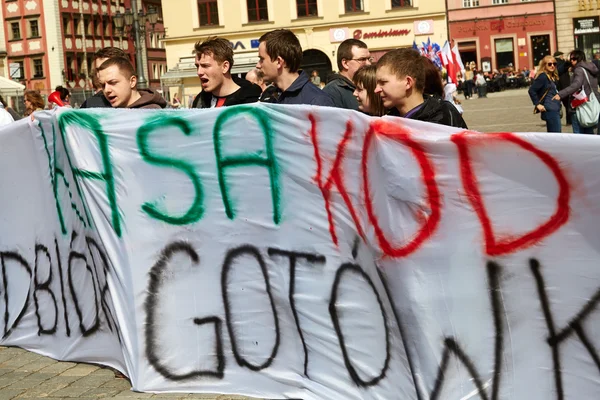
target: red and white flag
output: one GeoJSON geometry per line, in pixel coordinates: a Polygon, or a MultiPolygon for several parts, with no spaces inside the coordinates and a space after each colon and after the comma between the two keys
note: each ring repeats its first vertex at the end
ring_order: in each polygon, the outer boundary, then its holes
{"type": "Polygon", "coordinates": [[[574,109],[588,101],[588,97],[585,93],[583,86],[582,86],[581,90],[580,90],[574,94],[573,95],[571,102],[571,107],[574,109]]]}
{"type": "Polygon", "coordinates": [[[465,68],[457,45],[456,42],[452,48],[452,54],[454,63],[457,67],[457,70],[464,74],[465,68]]]}
{"type": "Polygon", "coordinates": [[[459,68],[457,64],[455,64],[454,57],[448,41],[446,41],[441,51],[441,60],[444,68],[446,69],[448,77],[448,81],[455,83],[459,83],[457,81],[457,68],[459,68]]]}

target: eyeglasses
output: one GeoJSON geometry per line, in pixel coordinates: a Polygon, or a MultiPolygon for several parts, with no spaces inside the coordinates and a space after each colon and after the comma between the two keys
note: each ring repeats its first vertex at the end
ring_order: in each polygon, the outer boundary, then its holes
{"type": "Polygon", "coordinates": [[[550,62],[546,64],[549,66],[555,66],[558,64],[555,62],[550,62]]]}
{"type": "Polygon", "coordinates": [[[373,63],[374,59],[373,57],[362,57],[361,58],[353,59],[350,60],[354,60],[359,62],[360,63],[364,63],[368,61],[373,63]]]}

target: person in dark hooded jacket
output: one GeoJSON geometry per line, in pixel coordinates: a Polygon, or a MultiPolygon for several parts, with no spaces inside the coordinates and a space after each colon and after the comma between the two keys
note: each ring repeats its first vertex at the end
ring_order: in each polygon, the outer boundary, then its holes
{"type": "Polygon", "coordinates": [[[104,95],[113,108],[133,108],[156,109],[165,108],[167,104],[166,100],[157,93],[149,89],[137,89],[137,77],[134,72],[133,66],[128,59],[120,57],[107,59],[98,69],[98,78],[102,86],[104,95]]]}
{"type": "Polygon", "coordinates": [[[439,87],[441,87],[441,79],[436,71],[430,67],[431,61],[413,49],[406,48],[389,51],[377,62],[377,85],[375,92],[380,94],[385,107],[391,110],[388,115],[396,116],[461,128],[467,129],[467,125],[461,115],[453,104],[442,99],[439,94],[439,87]],[[426,88],[433,94],[423,94],[426,88]],[[436,85],[431,84],[431,79],[436,79],[436,85]],[[428,79],[430,83],[426,85],[428,79]]]}
{"type": "MultiPolygon", "coordinates": [[[[593,63],[586,61],[585,53],[580,50],[574,50],[570,55],[570,60],[573,70],[573,74],[571,84],[567,87],[559,91],[552,99],[557,100],[568,98],[583,87],[588,98],[594,94],[600,102],[600,94],[598,91],[598,69],[593,63]]],[[[572,117],[573,133],[581,133],[594,134],[594,127],[581,127],[575,113],[572,117]]]]}
{"type": "Polygon", "coordinates": [[[353,94],[356,88],[353,82],[353,77],[357,70],[363,66],[371,65],[371,58],[369,50],[366,44],[360,40],[356,39],[347,39],[339,45],[337,55],[337,64],[340,72],[329,76],[327,80],[327,85],[323,88],[323,92],[327,93],[333,101],[335,107],[355,110],[359,111],[359,104],[353,94]]]}
{"type": "Polygon", "coordinates": [[[192,108],[210,108],[251,103],[257,102],[262,92],[261,87],[243,79],[239,79],[231,75],[231,69],[233,65],[233,51],[228,40],[223,38],[213,37],[201,42],[196,43],[195,48],[197,73],[202,85],[202,92],[197,95],[192,104],[192,108]]]}

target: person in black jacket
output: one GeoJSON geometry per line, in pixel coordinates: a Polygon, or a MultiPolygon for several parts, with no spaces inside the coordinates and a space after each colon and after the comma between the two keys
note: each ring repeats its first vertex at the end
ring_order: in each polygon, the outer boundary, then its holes
{"type": "Polygon", "coordinates": [[[546,121],[547,132],[561,132],[561,119],[560,114],[561,104],[559,100],[553,98],[558,92],[556,84],[559,78],[557,71],[557,60],[552,56],[546,56],[541,60],[537,70],[537,74],[535,79],[529,90],[529,95],[537,111],[541,113],[542,120],[546,121]]]}
{"type": "Polygon", "coordinates": [[[231,72],[233,65],[233,50],[228,40],[217,37],[212,37],[203,42],[196,42],[195,47],[195,63],[203,91],[197,95],[192,104],[192,108],[212,108],[257,102],[262,92],[261,87],[246,80],[232,77],[231,72]]]}
{"type": "MultiPolygon", "coordinates": [[[[556,84],[558,91],[568,87],[571,83],[570,70],[571,66],[569,62],[565,60],[565,56],[563,52],[556,51],[553,56],[556,60],[557,64],[556,69],[559,78],[556,84]]],[[[568,98],[562,100],[562,103],[565,108],[566,116],[566,125],[571,125],[572,121],[572,115],[574,111],[570,106],[570,102],[568,98]]]]}
{"type": "Polygon", "coordinates": [[[355,110],[359,110],[359,105],[353,93],[356,89],[353,81],[353,77],[357,70],[363,66],[367,66],[371,65],[371,58],[369,50],[366,44],[360,40],[356,39],[347,39],[342,42],[338,48],[337,57],[337,63],[339,70],[339,74],[333,74],[328,77],[327,84],[322,90],[329,95],[333,101],[335,107],[355,110]]]}
{"type": "MultiPolygon", "coordinates": [[[[415,50],[406,48],[389,51],[377,62],[377,85],[375,92],[380,94],[385,107],[391,110],[389,115],[398,116],[428,122],[467,129],[467,125],[458,111],[453,104],[443,100],[438,94],[424,95],[429,68],[430,60],[422,56],[415,50]]],[[[436,71],[436,79],[440,79],[436,71]]]]}

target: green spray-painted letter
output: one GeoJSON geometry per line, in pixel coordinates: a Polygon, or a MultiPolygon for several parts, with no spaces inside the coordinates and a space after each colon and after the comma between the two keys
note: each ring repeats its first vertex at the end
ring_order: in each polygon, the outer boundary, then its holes
{"type": "Polygon", "coordinates": [[[137,136],[138,148],[143,159],[150,164],[158,166],[173,168],[180,170],[186,174],[192,182],[195,192],[194,200],[188,211],[183,216],[175,216],[167,214],[157,209],[154,204],[147,202],[142,205],[142,210],[152,217],[163,221],[173,225],[184,225],[196,222],[202,218],[204,212],[203,203],[203,191],[201,181],[192,164],[181,160],[155,155],[150,152],[148,141],[148,137],[152,131],[169,127],[175,127],[181,130],[186,136],[190,136],[192,132],[192,127],[187,121],[181,118],[172,116],[160,116],[151,119],[138,129],[137,136]]]}
{"type": "Polygon", "coordinates": [[[213,133],[213,137],[218,173],[219,183],[226,214],[230,220],[235,218],[235,210],[229,195],[229,189],[225,172],[227,168],[243,167],[253,165],[268,168],[270,181],[273,212],[273,220],[275,224],[279,224],[281,219],[280,208],[280,192],[278,164],[274,153],[272,131],[267,113],[263,110],[257,107],[237,106],[223,110],[216,121],[213,133]],[[232,156],[224,156],[221,134],[224,125],[232,118],[246,116],[246,115],[256,119],[263,133],[265,142],[266,157],[262,157],[256,153],[249,153],[232,156]]]}
{"type": "MultiPolygon", "coordinates": [[[[66,137],[66,127],[73,125],[81,126],[94,134],[98,142],[99,150],[101,154],[104,172],[97,172],[79,169],[73,166],[69,151],[65,151],[72,172],[75,177],[79,177],[83,179],[87,179],[104,181],[106,185],[106,192],[111,211],[112,227],[119,238],[122,233],[120,219],[116,196],[114,176],[112,171],[112,167],[108,142],[108,136],[104,133],[101,125],[96,116],[79,112],[67,112],[59,115],[59,126],[65,147],[67,142],[66,137]]],[[[83,196],[78,179],[75,179],[76,188],[81,199],[83,200],[83,196]]]]}

